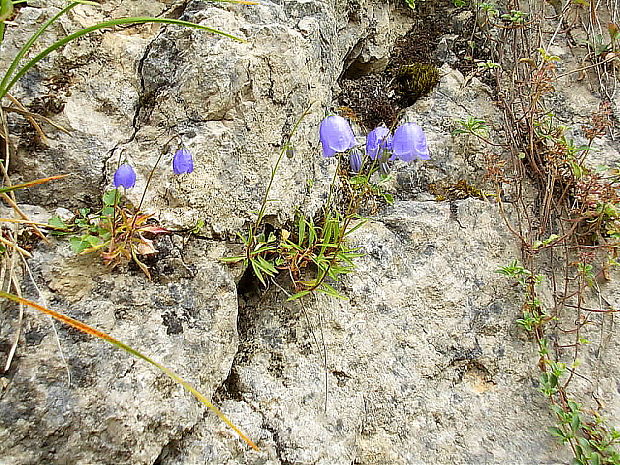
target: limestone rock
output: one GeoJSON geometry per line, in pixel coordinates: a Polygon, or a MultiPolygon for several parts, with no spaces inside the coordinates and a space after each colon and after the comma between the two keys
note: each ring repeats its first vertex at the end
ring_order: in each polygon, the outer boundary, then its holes
{"type": "MultiPolygon", "coordinates": [[[[290,304],[277,285],[260,291],[240,266],[226,267],[218,260],[240,246],[235,235],[254,220],[280,148],[303,111],[313,102],[313,109],[293,136],[293,158],[285,158],[276,176],[266,217],[274,227],[287,223],[298,207],[312,215],[323,205],[334,168],[333,160],[321,159],[316,128],[326,112],[334,108],[333,91],[344,72],[367,73],[382,69],[396,38],[408,30],[417,17],[404,5],[372,0],[300,0],[243,5],[223,3],[115,0],[104,2],[100,10],[80,5],[51,29],[41,47],[71,31],[114,16],[156,15],[187,20],[226,31],[243,41],[174,26],[150,25],[104,30],[75,42],[43,62],[16,85],[14,95],[30,110],[41,112],[71,131],[69,135],[44,126],[48,141],[38,141],[30,125],[13,114],[8,119],[16,150],[11,155],[10,173],[14,182],[70,172],[71,178],[19,193],[18,200],[38,220],[58,210],[66,216],[79,207],[97,208],[118,163],[129,160],[138,172],[138,184],[126,194],[136,206],[153,171],[143,208],[176,232],[158,240],[159,255],[149,263],[155,278],[150,282],[135,266],[106,271],[95,256],[74,256],[63,241],[35,245],[24,276],[24,296],[83,320],[146,353],[191,381],[262,448],[251,452],[221,421],[161,373],[110,346],[27,311],[23,335],[10,371],[0,376],[0,464],[281,465],[511,463],[523,457],[536,463],[567,462],[570,453],[545,432],[554,422],[547,402],[538,391],[538,353],[515,323],[521,312],[519,288],[494,272],[521,254],[493,199],[485,194],[485,156],[502,156],[473,138],[452,137],[455,120],[477,115],[498,128],[501,117],[490,88],[479,77],[458,71],[448,35],[435,55],[446,57],[439,86],[401,116],[425,127],[433,159],[413,165],[395,164],[393,188],[396,204],[371,210],[369,223],[351,238],[366,254],[338,289],[350,299],[337,301],[321,296],[290,304]],[[189,175],[172,176],[171,155],[182,144],[194,154],[196,170],[189,175]],[[448,187],[463,180],[481,193],[440,202],[432,186],[448,187]],[[186,232],[204,222],[197,237],[186,232]]],[[[608,320],[601,316],[601,333],[587,333],[596,343],[583,354],[591,369],[574,383],[579,393],[604,401],[613,423],[620,418],[618,347],[608,320]]],[[[3,67],[31,32],[66,4],[62,1],[29,1],[9,28],[0,56],[3,67]]],[[[556,102],[559,115],[576,125],[599,99],[583,86],[556,102]]],[[[18,309],[7,305],[0,320],[0,346],[7,351],[16,330],[18,309]]],[[[612,141],[600,137],[600,162],[617,162],[618,152],[612,141]]],[[[601,287],[607,299],[617,300],[620,291],[611,284],[601,287]]],[[[432,9],[451,2],[422,2],[432,9]]]]}

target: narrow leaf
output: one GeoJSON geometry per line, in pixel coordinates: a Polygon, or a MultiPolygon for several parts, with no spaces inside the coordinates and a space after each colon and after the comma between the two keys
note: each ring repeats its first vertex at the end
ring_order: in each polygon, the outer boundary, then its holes
{"type": "Polygon", "coordinates": [[[243,256],[232,256],[230,257],[223,257],[219,258],[219,261],[226,263],[237,263],[244,260],[247,257],[243,256]]]}
{"type": "Polygon", "coordinates": [[[266,286],[267,285],[265,280],[261,272],[259,264],[254,260],[251,260],[251,265],[254,272],[257,277],[264,286],[266,286]]]}
{"type": "Polygon", "coordinates": [[[31,187],[40,184],[54,180],[60,179],[69,175],[67,174],[63,175],[59,175],[35,180],[20,184],[9,186],[11,187],[0,188],[0,193],[4,193],[12,191],[31,187]]]}
{"type": "MultiPolygon", "coordinates": [[[[0,89],[5,89],[6,84],[13,74],[22,59],[28,52],[33,45],[37,40],[45,31],[50,25],[56,22],[56,20],[73,8],[80,4],[77,2],[73,2],[43,24],[29,39],[20,49],[5,73],[0,85],[0,89]]],[[[8,92],[8,87],[6,91],[1,93],[2,98],[8,92]]]]}
{"type": "Polygon", "coordinates": [[[304,218],[300,216],[299,220],[298,229],[298,244],[302,245],[305,238],[306,228],[306,222],[304,218]]]}
{"type": "Polygon", "coordinates": [[[293,295],[288,298],[287,297],[287,301],[292,301],[300,298],[310,293],[312,291],[306,290],[304,290],[293,295]]]}
{"type": "Polygon", "coordinates": [[[362,220],[359,222],[354,226],[345,232],[344,236],[349,235],[356,231],[358,229],[363,226],[367,223],[367,220],[362,220]]]}
{"type": "Polygon", "coordinates": [[[327,284],[323,283],[317,290],[330,296],[340,299],[344,300],[348,300],[348,298],[344,296],[339,293],[333,288],[327,284]]]}
{"type": "Polygon", "coordinates": [[[0,297],[31,307],[85,333],[101,339],[154,366],[191,393],[214,413],[226,424],[232,429],[251,447],[256,450],[260,450],[255,444],[243,433],[213,404],[190,384],[171,370],[129,346],[103,332],[80,321],[42,306],[34,302],[0,290],[0,297]]]}
{"type": "Polygon", "coordinates": [[[102,22],[86,28],[77,31],[55,42],[26,63],[15,75],[11,81],[6,85],[3,83],[0,88],[0,98],[4,97],[21,77],[40,61],[51,53],[67,44],[69,42],[97,30],[109,28],[121,25],[130,25],[148,23],[158,23],[178,25],[199,29],[224,36],[241,42],[245,42],[245,40],[219,30],[186,21],[165,18],[143,17],[127,17],[102,22]]]}

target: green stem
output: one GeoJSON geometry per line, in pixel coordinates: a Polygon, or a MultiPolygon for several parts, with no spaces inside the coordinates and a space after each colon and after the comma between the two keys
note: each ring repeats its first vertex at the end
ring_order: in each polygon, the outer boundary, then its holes
{"type": "Polygon", "coordinates": [[[281,148],[278,158],[275,164],[272,168],[269,182],[261,203],[261,207],[256,220],[250,231],[251,234],[252,230],[257,231],[264,216],[270,192],[277,172],[282,159],[288,148],[291,140],[293,136],[296,132],[303,119],[309,114],[314,102],[312,102],[299,118],[296,122],[288,136],[286,141],[281,148]]]}
{"type": "Polygon", "coordinates": [[[163,155],[161,151],[155,164],[151,170],[148,178],[137,209],[133,216],[132,222],[127,235],[127,241],[131,248],[130,242],[137,217],[140,212],[149,186],[154,173],[163,155]]]}
{"type": "Polygon", "coordinates": [[[325,204],[325,213],[327,217],[328,210],[327,210],[331,204],[331,201],[335,186],[336,180],[338,175],[338,171],[340,164],[340,160],[339,158],[341,154],[338,154],[336,159],[337,161],[336,167],[334,173],[334,175],[330,184],[330,188],[327,200],[325,204]]]}

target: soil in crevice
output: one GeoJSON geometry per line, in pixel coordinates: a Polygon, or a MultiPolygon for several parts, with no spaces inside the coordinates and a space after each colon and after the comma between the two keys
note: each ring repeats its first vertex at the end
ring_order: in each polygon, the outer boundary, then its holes
{"type": "Polygon", "coordinates": [[[417,99],[427,95],[438,81],[439,75],[438,68],[442,66],[446,57],[450,57],[451,65],[467,75],[475,69],[475,62],[488,58],[488,50],[483,46],[471,46],[470,32],[473,27],[474,16],[462,8],[456,8],[451,0],[439,0],[431,2],[419,2],[416,13],[417,21],[409,32],[396,41],[385,71],[360,75],[360,65],[354,61],[349,65],[352,72],[344,71],[339,83],[342,90],[338,97],[339,113],[358,123],[366,130],[370,130],[383,123],[393,128],[398,122],[402,110],[414,104],[417,99]],[[437,50],[443,36],[452,35],[449,44],[442,44],[442,48],[449,47],[449,50],[437,50]]]}

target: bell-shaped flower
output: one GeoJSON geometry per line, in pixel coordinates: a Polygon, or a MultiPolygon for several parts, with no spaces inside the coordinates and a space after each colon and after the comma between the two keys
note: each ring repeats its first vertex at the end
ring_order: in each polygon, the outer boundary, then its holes
{"type": "Polygon", "coordinates": [[[350,149],[356,145],[355,136],[347,120],[340,116],[335,115],[325,118],[320,125],[320,139],[323,149],[323,153],[324,157],[331,157],[340,152],[343,152],[350,149]]]}
{"type": "Polygon", "coordinates": [[[416,159],[426,160],[430,159],[426,137],[421,127],[414,123],[405,123],[397,128],[394,134],[392,145],[393,154],[399,159],[408,162],[410,162],[416,159]]]}
{"type": "Polygon", "coordinates": [[[194,167],[193,160],[192,156],[189,150],[184,148],[177,150],[173,158],[172,164],[174,173],[178,175],[180,174],[193,172],[194,167]]]}
{"type": "Polygon", "coordinates": [[[356,173],[360,173],[363,163],[362,152],[359,148],[355,148],[350,151],[349,155],[349,159],[351,170],[356,173]]]}
{"type": "Polygon", "coordinates": [[[136,174],[133,168],[128,163],[124,163],[117,169],[114,175],[113,183],[116,188],[123,187],[127,189],[135,186],[136,180],[136,174]]]}
{"type": "Polygon", "coordinates": [[[366,142],[366,154],[373,160],[381,157],[383,152],[391,150],[393,138],[389,130],[384,124],[374,129],[367,135],[366,142]]]}

